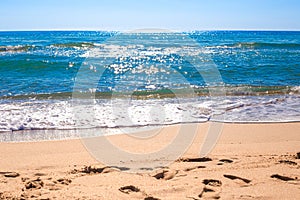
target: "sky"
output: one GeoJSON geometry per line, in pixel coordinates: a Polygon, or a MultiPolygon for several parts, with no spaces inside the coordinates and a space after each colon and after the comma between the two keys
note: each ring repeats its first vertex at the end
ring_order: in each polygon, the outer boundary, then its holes
{"type": "Polygon", "coordinates": [[[197,30],[294,30],[300,30],[300,0],[0,0],[0,30],[130,30],[148,28],[157,28],[186,31],[197,30]]]}

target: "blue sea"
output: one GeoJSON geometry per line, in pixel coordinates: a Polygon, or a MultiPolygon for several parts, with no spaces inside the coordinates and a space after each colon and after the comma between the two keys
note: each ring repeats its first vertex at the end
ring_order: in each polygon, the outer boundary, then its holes
{"type": "Polygon", "coordinates": [[[7,132],[33,130],[69,130],[97,128],[147,127],[152,126],[213,121],[230,122],[285,122],[300,121],[300,32],[266,31],[213,31],[171,32],[130,32],[126,33],[99,31],[20,31],[16,32],[0,32],[0,132],[7,132]]]}

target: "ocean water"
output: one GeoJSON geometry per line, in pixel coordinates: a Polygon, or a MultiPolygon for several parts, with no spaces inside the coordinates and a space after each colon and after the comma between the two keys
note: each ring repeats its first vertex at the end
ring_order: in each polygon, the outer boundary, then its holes
{"type": "Polygon", "coordinates": [[[300,121],[300,32],[250,31],[198,31],[179,33],[164,32],[140,33],[128,33],[93,31],[32,31],[28,32],[0,32],[0,132],[32,130],[68,130],[100,128],[129,128],[212,121],[233,122],[283,122],[300,121]]]}

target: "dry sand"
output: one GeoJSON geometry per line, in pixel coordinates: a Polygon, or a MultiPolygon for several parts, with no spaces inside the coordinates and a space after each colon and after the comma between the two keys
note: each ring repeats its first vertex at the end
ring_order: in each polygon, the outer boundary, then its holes
{"type": "MultiPolygon", "coordinates": [[[[140,172],[130,173],[117,165],[112,168],[98,162],[88,152],[85,145],[87,141],[75,140],[16,143],[0,143],[0,199],[147,199],[243,199],[300,199],[300,159],[296,157],[300,149],[300,123],[248,124],[224,124],[220,137],[214,149],[204,158],[199,158],[199,151],[206,133],[211,124],[205,123],[200,125],[197,134],[189,148],[180,159],[163,168],[149,169],[140,172]]],[[[146,139],[139,139],[126,135],[119,135],[107,137],[112,144],[129,152],[142,153],[150,152],[156,149],[163,149],[174,137],[181,125],[165,127],[158,134],[146,139]]],[[[126,160],[120,160],[126,167],[126,160]]],[[[151,158],[147,162],[152,163],[151,158]]],[[[150,133],[140,133],[146,135],[150,133]]],[[[164,158],[160,158],[162,162],[164,158]]]]}

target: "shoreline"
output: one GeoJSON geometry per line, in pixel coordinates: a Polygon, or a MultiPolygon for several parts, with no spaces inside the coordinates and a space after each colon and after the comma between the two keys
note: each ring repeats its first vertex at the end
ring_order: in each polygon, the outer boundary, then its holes
{"type": "Polygon", "coordinates": [[[260,126],[276,124],[299,124],[300,122],[299,120],[291,121],[262,121],[264,122],[258,121],[248,121],[250,122],[242,121],[220,121],[208,120],[210,121],[196,122],[181,122],[170,124],[163,125],[157,124],[149,125],[133,126],[126,127],[128,126],[106,127],[89,128],[59,129],[30,129],[20,130],[0,131],[0,144],[3,143],[16,143],[39,142],[63,141],[74,140],[78,140],[86,138],[99,137],[103,136],[104,137],[117,135],[128,134],[135,134],[140,132],[147,127],[151,127],[151,129],[159,128],[158,129],[175,126],[188,125],[188,124],[193,125],[209,124],[214,123],[218,123],[224,125],[258,125],[260,126]],[[75,135],[67,138],[61,138],[41,139],[36,139],[36,140],[28,138],[28,134],[32,135],[31,132],[35,132],[40,135],[45,135],[50,133],[52,135],[61,135],[64,133],[68,133],[73,132],[67,135],[75,135]],[[89,132],[105,130],[118,130],[121,129],[121,132],[116,133],[116,131],[113,133],[107,133],[102,135],[98,134],[82,134],[82,132],[89,132]],[[20,137],[23,135],[29,140],[8,141],[2,138],[1,136],[5,138],[4,135],[8,135],[6,137],[20,137]],[[122,132],[122,129],[129,129],[134,131],[130,133],[122,132]]]}
{"type": "MultiPolygon", "coordinates": [[[[233,199],[291,199],[300,197],[300,186],[299,175],[300,159],[296,159],[296,155],[300,150],[300,123],[237,124],[224,123],[221,134],[214,148],[207,156],[207,160],[199,159],[199,152],[207,131],[212,123],[197,123],[197,131],[190,146],[186,150],[183,155],[178,155],[178,160],[163,168],[145,169],[141,172],[131,172],[122,167],[114,166],[107,166],[98,162],[92,155],[88,153],[85,141],[78,139],[54,141],[26,142],[14,143],[0,142],[0,197],[23,199],[69,198],[88,199],[145,199],[149,197],[160,199],[205,199],[210,198],[233,199]],[[6,177],[8,172],[19,174],[15,177],[6,177]],[[36,184],[37,187],[25,188],[29,183],[36,184]],[[290,178],[290,180],[281,180],[282,176],[290,178]]],[[[126,151],[136,153],[147,153],[162,148],[172,140],[182,125],[174,125],[162,129],[157,133],[151,131],[129,135],[115,135],[107,136],[111,143],[126,151]]],[[[146,159],[147,163],[152,163],[151,159],[146,159]]],[[[169,158],[160,158],[162,162],[169,158]]]]}

